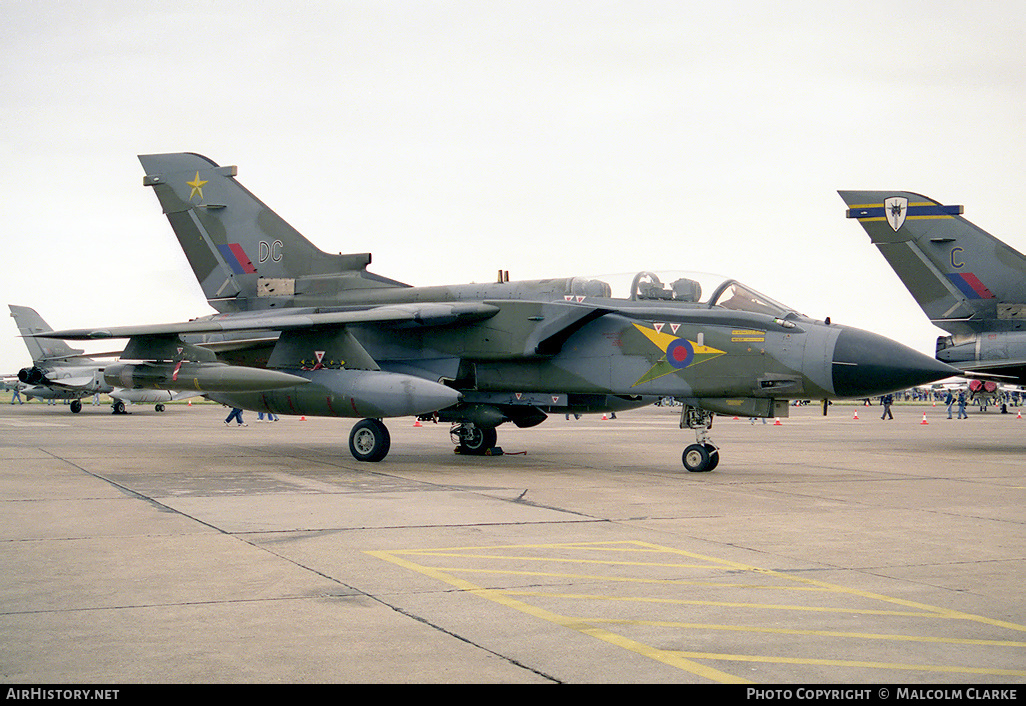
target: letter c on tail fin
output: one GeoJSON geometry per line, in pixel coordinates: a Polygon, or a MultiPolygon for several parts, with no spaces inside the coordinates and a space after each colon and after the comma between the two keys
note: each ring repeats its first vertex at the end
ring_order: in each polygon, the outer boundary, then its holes
{"type": "Polygon", "coordinates": [[[838,191],[848,206],[847,217],[858,220],[886,260],[934,324],[956,334],[967,334],[987,328],[986,321],[998,318],[998,302],[1026,303],[1026,257],[964,218],[962,206],[946,206],[924,196],[909,192],[865,191],[838,191]]]}

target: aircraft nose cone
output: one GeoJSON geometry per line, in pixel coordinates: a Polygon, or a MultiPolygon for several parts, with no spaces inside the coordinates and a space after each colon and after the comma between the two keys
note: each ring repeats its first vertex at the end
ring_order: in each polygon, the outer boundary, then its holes
{"type": "Polygon", "coordinates": [[[959,370],[882,336],[858,329],[846,328],[840,332],[836,342],[833,356],[832,375],[835,394],[843,398],[862,398],[904,389],[961,374],[959,370]]]}

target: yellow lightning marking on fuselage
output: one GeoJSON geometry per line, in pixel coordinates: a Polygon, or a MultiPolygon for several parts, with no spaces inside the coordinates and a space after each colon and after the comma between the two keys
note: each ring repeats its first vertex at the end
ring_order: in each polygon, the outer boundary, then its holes
{"type": "MultiPolygon", "coordinates": [[[[680,338],[671,334],[663,333],[640,325],[635,323],[634,326],[640,331],[654,344],[665,353],[670,343],[680,338]]],[[[723,354],[725,352],[705,345],[699,345],[693,341],[689,341],[696,356],[703,354],[723,354]]]]}
{"type": "Polygon", "coordinates": [[[697,364],[725,354],[725,352],[708,346],[698,344],[689,340],[639,325],[635,323],[634,326],[641,332],[656,346],[663,351],[664,356],[657,360],[650,370],[631,387],[634,387],[680,371],[691,365],[697,364]],[[668,361],[667,352],[670,345],[676,340],[686,340],[693,352],[692,360],[688,365],[683,367],[668,361]]]}

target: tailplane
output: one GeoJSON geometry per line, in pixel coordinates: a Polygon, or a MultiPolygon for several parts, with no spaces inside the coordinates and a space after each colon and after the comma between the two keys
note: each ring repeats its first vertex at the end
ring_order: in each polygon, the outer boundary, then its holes
{"type": "Polygon", "coordinates": [[[73,349],[62,340],[30,337],[36,334],[54,331],[33,308],[14,305],[9,305],[10,312],[24,340],[34,364],[38,364],[52,361],[73,359],[80,356],[85,352],[81,349],[73,349]]]}
{"type": "Polygon", "coordinates": [[[1013,330],[1026,319],[1026,257],[1017,251],[962,217],[963,206],[946,206],[918,194],[894,191],[838,191],[848,206],[847,217],[857,219],[920,306],[935,325],[955,334],[977,333],[984,330],[1013,330]]]}
{"type": "Polygon", "coordinates": [[[370,254],[331,254],[323,252],[236,181],[237,167],[222,167],[205,157],[190,153],[140,155],[145,172],[144,185],[152,187],[210,304],[222,312],[297,306],[314,306],[337,301],[342,291],[355,289],[407,286],[372,274],[365,269],[372,259],[370,254]]]}

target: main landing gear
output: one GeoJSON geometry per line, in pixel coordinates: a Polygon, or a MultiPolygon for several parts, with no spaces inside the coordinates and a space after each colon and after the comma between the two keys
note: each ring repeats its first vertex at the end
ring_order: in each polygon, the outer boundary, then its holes
{"type": "MultiPolygon", "coordinates": [[[[350,432],[349,445],[351,453],[356,460],[368,462],[378,462],[385,458],[390,448],[390,435],[384,423],[378,419],[363,419],[355,424],[350,432]]],[[[469,422],[455,423],[449,432],[458,447],[458,453],[466,455],[485,455],[496,452],[497,431],[494,427],[481,427],[469,422]]]]}
{"type": "Polygon", "coordinates": [[[696,443],[688,446],[684,450],[682,456],[683,465],[690,472],[705,472],[712,471],[719,463],[719,449],[709,441],[708,437],[713,421],[714,416],[712,412],[684,404],[681,415],[680,427],[694,429],[696,433],[696,443]]]}
{"type": "Polygon", "coordinates": [[[467,422],[455,423],[450,431],[451,438],[458,448],[458,453],[465,455],[486,455],[495,447],[497,439],[497,432],[494,427],[486,428],[467,422]]]}
{"type": "Polygon", "coordinates": [[[375,419],[363,419],[352,427],[349,442],[350,450],[353,456],[359,461],[374,462],[381,461],[387,454],[390,448],[390,434],[381,420],[375,419]]]}

